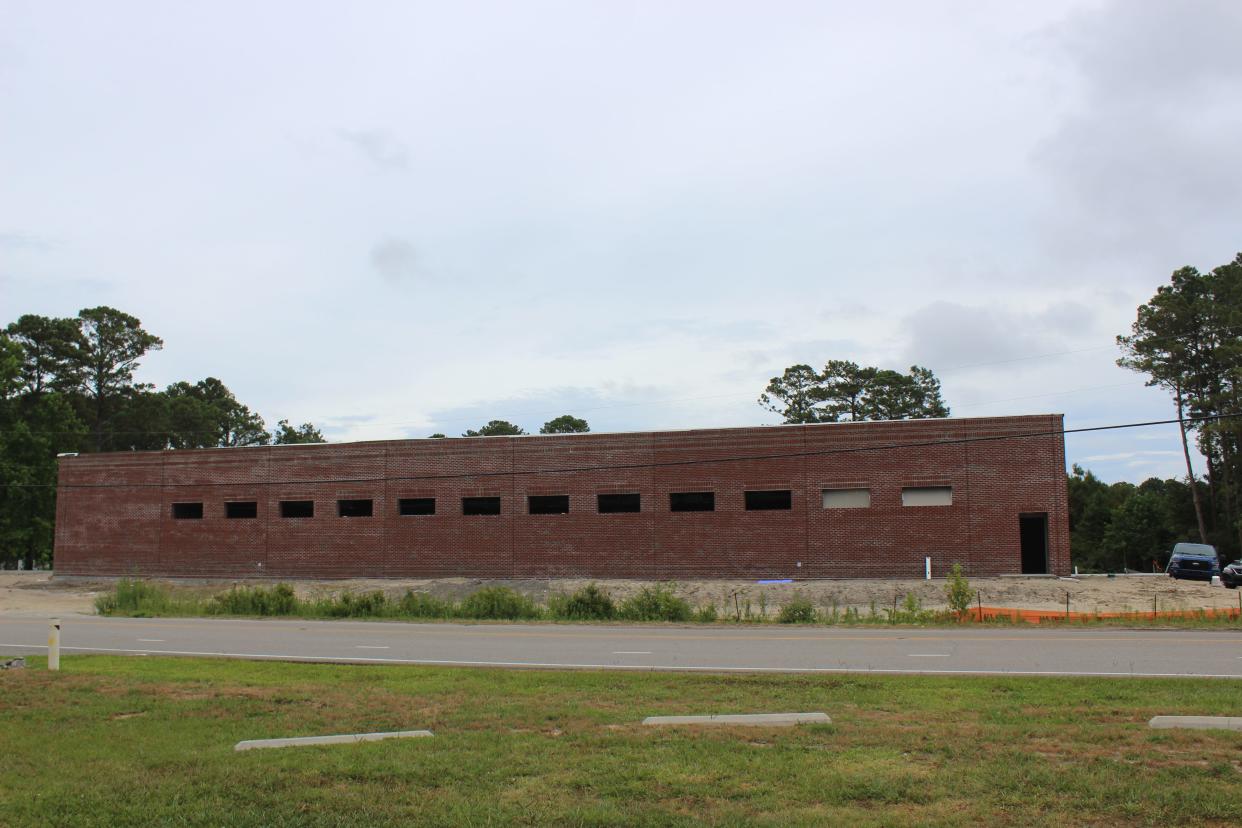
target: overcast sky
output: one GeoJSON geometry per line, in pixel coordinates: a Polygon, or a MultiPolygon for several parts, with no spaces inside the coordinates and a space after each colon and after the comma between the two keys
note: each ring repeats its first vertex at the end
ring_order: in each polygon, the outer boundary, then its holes
{"type": "MultiPolygon", "coordinates": [[[[104,303],[138,316],[167,346],[145,360],[139,379],[159,385],[216,375],[267,419],[314,420],[335,440],[455,434],[497,417],[534,429],[558,413],[577,413],[601,431],[777,423],[754,402],[769,378],[793,363],[844,359],[902,369],[916,362],[936,371],[955,417],[1064,411],[1069,428],[1173,416],[1167,396],[1116,365],[1113,339],[1175,267],[1225,264],[1242,246],[1242,2],[1214,2],[686,2],[30,3],[0,2],[0,324],[27,312],[64,316],[104,303]]],[[[1068,437],[1067,454],[1109,480],[1183,474],[1175,428],[1068,437]]]]}

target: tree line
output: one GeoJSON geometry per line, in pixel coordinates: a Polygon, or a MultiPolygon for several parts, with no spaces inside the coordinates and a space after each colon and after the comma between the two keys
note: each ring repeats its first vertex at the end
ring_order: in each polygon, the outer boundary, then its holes
{"type": "Polygon", "coordinates": [[[1181,442],[1195,517],[1195,540],[1215,545],[1225,557],[1236,558],[1242,549],[1242,388],[1242,252],[1230,262],[1205,273],[1187,266],[1173,272],[1168,284],[1160,286],[1150,300],[1139,307],[1130,334],[1116,338],[1123,353],[1117,364],[1148,375],[1148,385],[1166,389],[1181,425],[1181,442]],[[1205,486],[1197,485],[1189,446],[1192,436],[1206,461],[1205,486]]]}
{"type": "MultiPolygon", "coordinates": [[[[539,434],[547,435],[556,434],[587,433],[591,431],[587,421],[569,414],[565,414],[548,421],[539,429],[539,434]]],[[[477,429],[469,429],[460,436],[467,437],[512,436],[527,435],[527,431],[521,427],[506,420],[494,419],[477,429]]],[[[432,438],[446,438],[445,433],[435,433],[428,436],[432,438]]]]}
{"type": "Polygon", "coordinates": [[[25,314],[0,331],[0,507],[0,566],[20,560],[28,567],[50,563],[55,509],[56,455],[62,453],[324,442],[322,432],[310,422],[294,425],[282,419],[269,431],[262,417],[238,400],[222,381],[214,377],[173,383],[162,391],[133,377],[144,355],[163,348],[163,339],[145,330],[138,318],[108,306],[84,309],[71,319],[25,314]]]}

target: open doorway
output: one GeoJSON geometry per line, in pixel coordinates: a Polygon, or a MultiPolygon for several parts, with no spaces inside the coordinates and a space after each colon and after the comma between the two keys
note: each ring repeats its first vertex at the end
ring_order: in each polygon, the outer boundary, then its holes
{"type": "Polygon", "coordinates": [[[1020,545],[1021,549],[1021,574],[1048,574],[1047,513],[1019,514],[1020,545]]]}

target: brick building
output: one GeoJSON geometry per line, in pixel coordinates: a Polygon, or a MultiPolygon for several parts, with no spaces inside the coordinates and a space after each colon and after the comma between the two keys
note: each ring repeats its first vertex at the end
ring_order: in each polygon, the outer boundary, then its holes
{"type": "Polygon", "coordinates": [[[54,561],[56,574],[304,578],[471,576],[489,577],[756,578],[922,577],[927,555],[938,578],[958,561],[970,575],[1066,572],[1070,569],[1062,415],[803,425],[637,433],[435,439],[64,456],[60,462],[54,561]]]}

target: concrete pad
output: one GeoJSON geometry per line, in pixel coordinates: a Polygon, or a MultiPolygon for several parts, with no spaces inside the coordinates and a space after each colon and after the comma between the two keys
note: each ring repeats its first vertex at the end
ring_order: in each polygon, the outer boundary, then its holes
{"type": "Polygon", "coordinates": [[[307,737],[240,741],[235,746],[235,751],[243,751],[255,749],[331,744],[366,742],[393,739],[432,737],[433,732],[425,730],[385,732],[307,737]]]}
{"type": "Polygon", "coordinates": [[[1242,717],[1185,716],[1155,716],[1149,722],[1149,727],[1157,729],[1171,729],[1175,728],[1188,729],[1214,729],[1242,731],[1242,717]]]}
{"type": "Polygon", "coordinates": [[[642,723],[646,725],[664,726],[669,725],[710,725],[784,727],[812,723],[826,724],[832,721],[824,712],[808,712],[803,713],[732,714],[720,715],[668,716],[653,716],[645,718],[642,723]]]}

